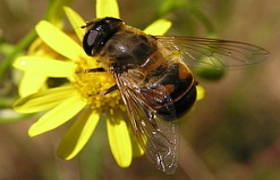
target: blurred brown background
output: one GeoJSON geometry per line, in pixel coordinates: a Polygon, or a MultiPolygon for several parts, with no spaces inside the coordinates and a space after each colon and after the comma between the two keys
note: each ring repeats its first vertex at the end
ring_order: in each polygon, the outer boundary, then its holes
{"type": "MultiPolygon", "coordinates": [[[[180,35],[213,36],[221,38],[249,42],[263,47],[271,52],[269,58],[263,63],[253,66],[227,72],[225,76],[217,81],[208,81],[201,79],[200,84],[206,88],[206,95],[205,99],[197,103],[195,110],[188,116],[184,122],[179,122],[182,136],[181,141],[180,163],[182,166],[174,176],[167,176],[156,170],[145,157],[134,159],[132,166],[126,169],[119,168],[112,158],[106,136],[104,122],[99,124],[97,130],[86,147],[74,160],[64,161],[57,158],[55,152],[59,141],[69,124],[51,132],[32,139],[27,136],[27,129],[37,117],[30,118],[16,123],[1,123],[0,128],[0,179],[6,180],[15,179],[57,180],[96,179],[181,179],[204,180],[212,179],[225,180],[280,180],[280,82],[279,78],[280,66],[280,11],[279,0],[269,0],[265,1],[249,0],[159,0],[152,1],[145,0],[119,0],[122,19],[132,26],[143,28],[159,17],[166,17],[173,21],[173,27],[168,34],[173,35],[180,35]]],[[[47,1],[25,0],[0,0],[0,40],[14,45],[41,19],[47,7],[47,1]]],[[[82,1],[74,0],[71,6],[87,20],[93,19],[95,13],[94,2],[90,0],[82,1]]],[[[15,85],[11,79],[11,70],[1,84],[1,96],[11,96],[16,94],[15,85]]],[[[2,52],[0,62],[6,56],[2,52]]]]}

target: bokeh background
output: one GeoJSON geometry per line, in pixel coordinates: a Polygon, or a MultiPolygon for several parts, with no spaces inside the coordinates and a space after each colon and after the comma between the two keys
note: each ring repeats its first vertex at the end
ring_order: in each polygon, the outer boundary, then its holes
{"type": "MultiPolygon", "coordinates": [[[[27,136],[27,128],[36,120],[36,116],[24,117],[13,112],[10,108],[13,101],[17,96],[18,75],[10,66],[3,67],[11,53],[19,52],[23,53],[26,48],[25,43],[19,43],[33,28],[38,21],[45,17],[49,2],[33,0],[0,0],[0,53],[1,71],[6,72],[0,76],[0,180],[7,180],[20,179],[53,180],[128,179],[171,179],[212,180],[280,180],[280,82],[279,78],[280,66],[280,11],[279,0],[269,0],[265,1],[253,0],[125,0],[119,0],[122,19],[131,25],[142,28],[160,17],[165,17],[173,21],[173,26],[168,35],[186,35],[208,37],[216,37],[248,42],[264,47],[272,53],[265,62],[249,67],[245,67],[238,70],[227,71],[225,75],[215,80],[207,80],[198,77],[200,84],[206,88],[206,97],[195,105],[195,109],[180,124],[181,138],[179,163],[180,167],[174,176],[167,176],[156,170],[145,157],[134,159],[132,166],[123,170],[116,165],[111,155],[107,140],[104,121],[99,124],[96,131],[90,141],[84,149],[74,160],[68,161],[61,160],[56,157],[55,152],[61,137],[70,124],[66,124],[56,130],[32,139],[27,136]]],[[[73,0],[71,6],[87,20],[91,20],[94,16],[94,1],[90,0],[83,1],[73,0]]]]}

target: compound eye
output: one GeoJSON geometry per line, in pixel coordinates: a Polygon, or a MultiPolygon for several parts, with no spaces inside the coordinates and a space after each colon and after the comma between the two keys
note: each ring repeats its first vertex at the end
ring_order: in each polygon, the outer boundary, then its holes
{"type": "Polygon", "coordinates": [[[85,35],[83,39],[83,48],[87,55],[92,56],[93,56],[99,47],[97,46],[99,46],[100,32],[99,32],[95,30],[89,30],[85,35]]]}

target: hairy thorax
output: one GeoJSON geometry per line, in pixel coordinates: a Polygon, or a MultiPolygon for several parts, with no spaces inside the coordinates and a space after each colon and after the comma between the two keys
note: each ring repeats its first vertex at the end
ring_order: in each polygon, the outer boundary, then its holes
{"type": "Polygon", "coordinates": [[[139,33],[137,33],[127,30],[116,32],[101,50],[100,55],[109,60],[109,64],[117,64],[117,66],[127,69],[138,67],[144,64],[148,59],[156,50],[156,45],[153,39],[150,37],[145,36],[139,33]]]}

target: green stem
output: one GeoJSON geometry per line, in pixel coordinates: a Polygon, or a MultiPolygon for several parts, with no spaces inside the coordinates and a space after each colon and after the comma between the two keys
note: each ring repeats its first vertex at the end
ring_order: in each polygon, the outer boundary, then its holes
{"type": "Polygon", "coordinates": [[[63,12],[62,7],[70,4],[73,0],[49,0],[48,7],[48,9],[45,15],[45,19],[49,21],[54,24],[55,24],[61,20],[64,16],[64,10],[63,12]]]}
{"type": "Polygon", "coordinates": [[[13,102],[14,102],[15,98],[5,97],[1,98],[0,99],[0,108],[6,108],[11,107],[13,102]]]}
{"type": "Polygon", "coordinates": [[[14,117],[4,118],[6,117],[0,117],[0,124],[9,123],[14,123],[19,121],[23,121],[21,120],[26,119],[32,116],[33,115],[35,114],[19,114],[18,116],[14,117]]]}
{"type": "Polygon", "coordinates": [[[191,13],[197,18],[199,19],[206,29],[209,34],[211,34],[215,33],[215,30],[211,22],[208,17],[204,14],[205,13],[198,8],[194,7],[192,8],[190,8],[191,13]]]}
{"type": "Polygon", "coordinates": [[[2,80],[4,76],[3,76],[4,74],[11,65],[18,54],[28,46],[29,46],[31,42],[35,39],[37,35],[36,36],[35,30],[32,30],[22,39],[14,49],[11,54],[4,58],[3,62],[0,67],[0,81],[2,80]]]}
{"type": "MultiPolygon", "coordinates": [[[[37,36],[35,31],[34,29],[28,33],[18,44],[11,53],[4,59],[2,64],[0,66],[0,81],[3,79],[4,75],[4,74],[11,66],[14,60],[24,49],[30,45],[37,36]]],[[[45,15],[45,19],[52,21],[56,21],[57,19],[61,19],[62,17],[61,9],[63,5],[69,4],[72,0],[49,0],[49,6],[47,11],[45,15]]]]}

